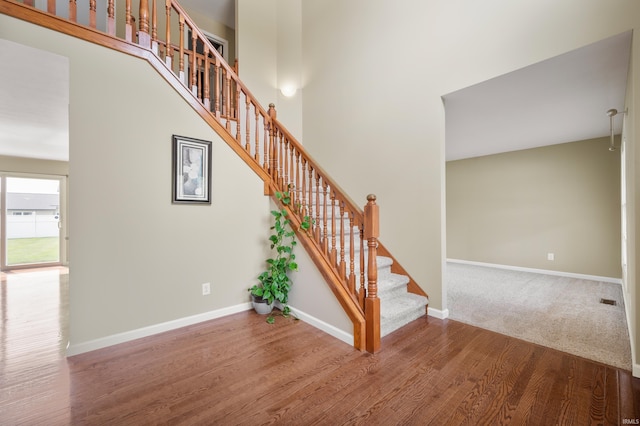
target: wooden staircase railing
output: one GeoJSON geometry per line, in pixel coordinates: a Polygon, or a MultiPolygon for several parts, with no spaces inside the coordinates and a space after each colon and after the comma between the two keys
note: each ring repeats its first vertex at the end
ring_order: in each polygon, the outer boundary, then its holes
{"type": "MultiPolygon", "coordinates": [[[[369,196],[364,213],[311,157],[278,120],[274,105],[265,110],[238,77],[237,68],[229,65],[175,0],[80,0],[88,3],[88,12],[79,14],[76,0],[47,0],[44,10],[36,9],[42,3],[34,0],[0,0],[0,13],[30,22],[145,59],[182,95],[265,182],[265,194],[273,195],[277,191],[290,191],[293,199],[289,208],[291,222],[298,228],[304,217],[309,215],[312,225],[308,232],[298,232],[300,241],[307,250],[354,325],[354,347],[375,353],[380,347],[380,301],[377,296],[376,253],[391,256],[378,241],[378,207],[375,203],[375,196],[369,196]],[[116,10],[116,4],[124,8],[124,23],[116,10]],[[54,16],[67,2],[69,8],[60,16],[54,16]],[[357,260],[355,246],[360,246],[357,260]]],[[[411,277],[407,290],[419,294],[426,295],[411,277]]],[[[394,259],[393,271],[408,275],[394,259]]]]}

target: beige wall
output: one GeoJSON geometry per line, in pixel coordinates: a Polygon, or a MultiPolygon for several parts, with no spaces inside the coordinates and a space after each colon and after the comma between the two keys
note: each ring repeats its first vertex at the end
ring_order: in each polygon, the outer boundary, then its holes
{"type": "Polygon", "coordinates": [[[447,258],[617,278],[621,278],[620,257],[620,153],[608,151],[609,138],[590,140],[448,162],[446,168],[447,258]],[[555,261],[547,260],[547,253],[554,253],[555,261]]]}
{"type": "Polygon", "coordinates": [[[26,173],[54,175],[63,176],[67,176],[69,172],[69,166],[68,162],[64,161],[45,160],[29,158],[6,156],[0,155],[0,171],[3,172],[26,173]]]}
{"type": "Polygon", "coordinates": [[[277,100],[277,9],[275,0],[243,0],[236,2],[236,35],[237,45],[236,49],[240,70],[239,75],[244,83],[262,106],[266,109],[268,104],[277,100]]]}
{"type": "Polygon", "coordinates": [[[69,57],[70,63],[70,252],[70,330],[71,348],[97,339],[248,302],[247,288],[254,283],[266,256],[264,242],[268,236],[269,200],[263,194],[263,183],[146,62],[13,19],[0,14],[0,37],[69,57]],[[207,206],[171,205],[171,138],[174,134],[213,141],[212,204],[207,206]],[[201,296],[201,283],[211,282],[212,295],[201,296]]]}
{"type": "Polygon", "coordinates": [[[300,0],[245,0],[237,2],[237,48],[241,79],[266,110],[271,102],[275,104],[279,119],[295,137],[302,142],[302,106],[304,82],[302,75],[302,6],[300,0]],[[296,95],[290,98],[284,97],[279,90],[284,84],[292,84],[298,87],[296,95]]]}
{"type": "MultiPolygon", "coordinates": [[[[303,141],[306,148],[357,202],[364,203],[367,193],[377,193],[381,211],[381,239],[429,295],[431,308],[446,310],[446,289],[443,285],[442,272],[446,249],[444,130],[444,111],[441,96],[629,30],[634,28],[634,64],[632,79],[639,81],[640,3],[636,0],[567,0],[560,5],[552,1],[521,1],[491,0],[487,2],[405,0],[398,2],[379,0],[311,0],[302,2],[303,141]]],[[[278,20],[267,11],[274,10],[272,1],[258,2],[262,7],[239,9],[239,53],[243,63],[263,64],[262,57],[274,55],[262,50],[252,51],[249,38],[243,40],[243,23],[259,22],[263,35],[272,41],[278,20]]],[[[262,93],[271,91],[277,76],[277,63],[267,60],[263,76],[251,78],[250,90],[262,93]]],[[[634,110],[629,116],[635,123],[640,119],[640,112],[634,110]]],[[[635,153],[633,164],[640,166],[640,153],[635,153]]],[[[638,91],[636,87],[631,95],[637,100],[638,91]]],[[[640,315],[631,307],[637,322],[640,315]]]]}

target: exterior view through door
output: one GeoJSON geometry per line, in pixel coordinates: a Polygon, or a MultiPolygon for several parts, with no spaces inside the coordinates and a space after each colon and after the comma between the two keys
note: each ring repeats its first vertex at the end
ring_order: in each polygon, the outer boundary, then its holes
{"type": "Polygon", "coordinates": [[[10,176],[4,175],[1,177],[2,199],[2,228],[1,251],[2,255],[1,264],[2,270],[30,266],[61,265],[61,238],[62,225],[61,208],[61,190],[63,186],[63,177],[39,178],[10,176]]]}

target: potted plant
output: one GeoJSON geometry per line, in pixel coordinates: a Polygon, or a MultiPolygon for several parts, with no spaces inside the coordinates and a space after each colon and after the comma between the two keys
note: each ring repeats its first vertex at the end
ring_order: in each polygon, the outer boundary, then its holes
{"type": "MultiPolygon", "coordinates": [[[[280,306],[284,316],[288,316],[290,312],[287,302],[292,282],[288,274],[289,272],[298,270],[298,265],[295,261],[293,250],[297,244],[295,233],[291,227],[291,221],[288,217],[288,213],[285,207],[290,205],[291,201],[290,192],[276,192],[275,197],[284,206],[279,210],[272,210],[271,213],[274,218],[274,225],[270,228],[273,232],[269,239],[271,249],[274,253],[274,257],[266,259],[267,269],[258,276],[259,283],[249,288],[254,308],[259,313],[270,314],[274,303],[280,306]]],[[[307,231],[310,226],[309,219],[305,217],[299,228],[307,231]]],[[[266,320],[270,323],[274,323],[274,318],[271,314],[266,320]]]]}

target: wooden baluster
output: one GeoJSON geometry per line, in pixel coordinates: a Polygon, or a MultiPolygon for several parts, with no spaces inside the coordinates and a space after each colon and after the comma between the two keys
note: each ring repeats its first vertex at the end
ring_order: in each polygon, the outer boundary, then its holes
{"type": "Polygon", "coordinates": [[[151,38],[151,47],[153,51],[157,56],[158,52],[158,45],[157,22],[157,0],[152,0],[152,15],[151,38]]]}
{"type": "Polygon", "coordinates": [[[264,129],[264,133],[263,146],[264,144],[263,153],[263,169],[269,173],[269,153],[270,153],[268,145],[269,138],[268,135],[269,129],[269,125],[270,121],[268,117],[263,116],[264,129]]]}
{"type": "Polygon", "coordinates": [[[148,0],[140,0],[139,5],[139,19],[138,44],[146,48],[150,48],[151,44],[150,34],[149,15],[149,5],[148,0]]]}
{"type": "MultiPolygon", "coordinates": [[[[108,34],[114,36],[115,34],[115,9],[114,0],[108,0],[107,12],[108,16],[107,23],[107,28],[108,34]]],[[[55,4],[55,0],[54,0],[54,4],[55,4]]]]}
{"type": "Polygon", "coordinates": [[[89,26],[92,28],[96,28],[96,0],[90,0],[89,3],[89,26]]]}
{"type": "Polygon", "coordinates": [[[291,183],[290,181],[289,170],[289,142],[288,138],[285,138],[280,142],[284,144],[282,145],[284,161],[283,164],[283,185],[288,188],[291,183]]]}
{"type": "Polygon", "coordinates": [[[306,175],[307,167],[307,162],[305,157],[303,155],[301,165],[302,174],[301,181],[301,187],[302,193],[301,197],[302,201],[302,213],[303,217],[308,215],[311,219],[307,205],[307,191],[306,193],[307,183],[306,175]]]}
{"type": "MultiPolygon", "coordinates": [[[[295,189],[296,187],[295,196],[295,204],[297,210],[300,214],[303,220],[305,215],[300,200],[301,193],[300,192],[300,152],[296,150],[295,153],[295,189]]],[[[294,150],[292,146],[292,157],[291,161],[294,162],[293,158],[294,150]]]]}
{"type": "Polygon", "coordinates": [[[269,149],[268,153],[269,158],[268,163],[269,165],[268,170],[271,176],[277,184],[278,180],[276,165],[277,158],[276,157],[276,148],[274,138],[274,124],[272,124],[272,120],[276,119],[277,115],[274,103],[270,103],[268,112],[269,116],[269,130],[269,149]]]}
{"type": "Polygon", "coordinates": [[[195,29],[190,27],[191,28],[192,48],[190,52],[191,58],[191,68],[190,73],[191,89],[192,93],[197,96],[197,89],[196,77],[197,73],[196,62],[196,57],[197,35],[195,29]]]}
{"type": "Polygon", "coordinates": [[[349,235],[350,241],[350,246],[349,285],[350,290],[353,295],[356,295],[356,284],[355,261],[355,244],[354,225],[355,227],[354,218],[354,212],[349,210],[349,227],[350,231],[349,235]]]}
{"type": "MultiPolygon", "coordinates": [[[[250,135],[250,105],[251,105],[249,97],[245,95],[246,113],[246,126],[245,133],[246,131],[245,142],[245,150],[250,153],[251,146],[250,135]]],[[[257,155],[257,151],[256,150],[256,155],[257,155]]]]}
{"type": "Polygon", "coordinates": [[[236,119],[236,139],[239,144],[241,144],[241,127],[240,108],[239,103],[240,105],[240,93],[241,89],[240,85],[235,82],[234,80],[234,84],[236,89],[236,107],[235,111],[236,119]]]}
{"type": "Polygon", "coordinates": [[[328,221],[329,221],[328,216],[328,211],[327,191],[328,185],[324,179],[322,184],[323,190],[323,223],[322,242],[322,246],[325,256],[328,256],[328,244],[329,240],[328,221]]]}
{"type": "Polygon", "coordinates": [[[276,144],[278,159],[277,167],[278,175],[278,180],[280,187],[285,188],[284,169],[283,164],[283,160],[284,156],[283,153],[283,149],[284,135],[279,129],[275,129],[276,133],[276,144]]]}
{"type": "Polygon", "coordinates": [[[341,279],[346,279],[346,273],[345,252],[344,248],[345,244],[345,232],[344,228],[345,218],[344,220],[345,205],[344,201],[339,201],[340,221],[340,251],[339,270],[341,279]]]}
{"type": "MultiPolygon", "coordinates": [[[[56,0],[47,0],[47,12],[55,15],[56,13],[56,0]]],[[[114,0],[110,0],[111,3],[114,0]]]]}
{"type": "Polygon", "coordinates": [[[35,5],[35,0],[23,0],[23,4],[26,6],[34,7],[35,5]]]}
{"type": "Polygon", "coordinates": [[[210,70],[209,63],[210,65],[209,54],[209,48],[207,43],[205,43],[204,48],[204,70],[203,77],[204,81],[203,87],[204,97],[203,95],[204,101],[204,105],[207,110],[210,111],[210,97],[209,74],[210,70]]]}
{"type": "Polygon", "coordinates": [[[231,94],[231,76],[229,72],[225,68],[225,94],[224,92],[225,100],[225,113],[227,121],[226,122],[226,128],[229,132],[230,128],[231,114],[230,98],[231,94]]]}
{"type": "MultiPolygon", "coordinates": [[[[259,125],[258,127],[259,119],[259,111],[258,109],[254,104],[253,107],[255,111],[256,122],[255,123],[255,159],[258,164],[260,164],[260,153],[259,144],[260,140],[259,135],[259,125]]],[[[263,158],[264,156],[264,151],[263,153],[263,158]]],[[[249,124],[248,127],[250,127],[249,124]]],[[[250,131],[249,129],[248,132],[250,131]]]]}
{"type": "MultiPolygon", "coordinates": [[[[166,52],[165,61],[168,67],[173,70],[173,58],[174,52],[173,48],[171,44],[171,0],[166,0],[165,4],[166,14],[166,52]]],[[[180,77],[181,81],[183,79],[180,77]]]]}
{"type": "Polygon", "coordinates": [[[336,225],[335,210],[335,206],[336,196],[335,191],[332,190],[330,195],[331,203],[331,251],[330,249],[331,256],[331,260],[334,267],[338,267],[337,259],[336,236],[336,225]]]}
{"type": "Polygon", "coordinates": [[[320,228],[321,230],[320,211],[321,206],[320,201],[320,174],[316,171],[315,175],[316,185],[316,189],[315,187],[316,193],[315,207],[316,215],[316,223],[317,225],[315,229],[315,233],[314,235],[316,241],[319,245],[321,241],[320,228]]]}
{"type": "Polygon", "coordinates": [[[225,107],[225,89],[226,79],[225,77],[226,73],[226,69],[222,66],[220,66],[220,79],[219,77],[220,85],[219,89],[220,107],[220,118],[224,118],[227,113],[225,107]]]}
{"type": "Polygon", "coordinates": [[[358,295],[358,299],[360,303],[360,305],[364,310],[365,304],[366,293],[365,278],[365,264],[364,241],[364,225],[359,223],[359,236],[360,250],[359,254],[360,256],[360,260],[359,264],[360,268],[359,272],[360,274],[360,283],[358,295]]]}
{"type": "Polygon", "coordinates": [[[180,14],[179,17],[179,77],[183,84],[187,85],[186,78],[184,70],[184,28],[185,20],[184,15],[180,14]]]}
{"type": "MultiPolygon", "coordinates": [[[[318,225],[318,221],[313,218],[314,211],[313,198],[313,172],[314,174],[313,168],[310,162],[308,162],[308,200],[307,204],[309,213],[310,220],[313,220],[312,226],[312,230],[315,236],[315,231],[318,225]]],[[[315,206],[316,211],[318,206],[315,206]]]]}
{"type": "Polygon", "coordinates": [[[295,167],[294,158],[295,158],[294,153],[295,148],[292,142],[287,139],[287,144],[289,155],[288,165],[289,164],[288,180],[294,191],[292,191],[293,195],[292,201],[296,207],[296,211],[299,211],[297,204],[297,194],[298,188],[295,184],[295,177],[297,174],[297,169],[293,168],[295,167]]]}
{"type": "Polygon", "coordinates": [[[77,7],[76,0],[69,0],[69,20],[73,22],[77,22],[77,7]]]}
{"type": "Polygon", "coordinates": [[[220,109],[221,107],[220,99],[221,95],[220,80],[220,60],[216,55],[214,79],[215,77],[214,86],[215,88],[214,92],[215,100],[214,98],[215,108],[215,114],[216,118],[220,119],[221,113],[220,109]]]}
{"type": "Polygon", "coordinates": [[[203,102],[204,93],[203,90],[203,74],[198,71],[202,69],[202,58],[199,57],[194,49],[193,53],[196,58],[196,85],[197,89],[196,90],[198,99],[203,102]]]}
{"type": "Polygon", "coordinates": [[[368,251],[368,271],[367,276],[368,280],[367,295],[365,301],[366,333],[366,347],[368,352],[374,353],[380,350],[380,300],[377,294],[377,240],[379,236],[379,208],[375,202],[377,197],[372,194],[367,196],[368,203],[365,205],[364,212],[365,223],[364,230],[364,238],[367,239],[368,251]]]}
{"type": "Polygon", "coordinates": [[[133,37],[132,18],[131,13],[131,0],[126,0],[125,5],[125,40],[129,42],[131,42],[133,37]]]}

